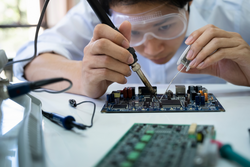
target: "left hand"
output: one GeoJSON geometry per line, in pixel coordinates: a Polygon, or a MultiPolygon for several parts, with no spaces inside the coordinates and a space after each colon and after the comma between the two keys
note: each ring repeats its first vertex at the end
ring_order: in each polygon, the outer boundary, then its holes
{"type": "MultiPolygon", "coordinates": [[[[219,77],[225,80],[234,84],[239,85],[250,86],[250,47],[242,38],[238,33],[232,32],[228,32],[218,28],[213,25],[207,25],[193,32],[185,42],[188,45],[192,45],[187,56],[187,60],[192,60],[190,64],[191,69],[187,72],[184,69],[182,72],[189,73],[202,74],[208,74],[219,77]]],[[[184,65],[179,65],[177,70],[180,70],[184,65]]]]}

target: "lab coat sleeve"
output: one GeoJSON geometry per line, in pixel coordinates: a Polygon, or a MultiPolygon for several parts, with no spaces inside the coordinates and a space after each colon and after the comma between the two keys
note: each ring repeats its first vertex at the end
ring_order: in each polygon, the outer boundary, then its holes
{"type": "MultiPolygon", "coordinates": [[[[82,60],[83,56],[83,51],[84,47],[88,44],[92,37],[94,28],[99,22],[98,18],[96,16],[92,10],[89,6],[86,0],[82,0],[79,4],[69,11],[65,17],[54,27],[50,29],[45,31],[38,39],[37,50],[37,55],[48,52],[53,52],[60,55],[72,60],[82,60]]],[[[15,58],[14,57],[14,61],[25,59],[33,56],[34,52],[34,41],[29,42],[19,49],[15,58]]],[[[13,68],[14,74],[19,80],[26,80],[24,76],[24,68],[30,61],[25,61],[27,62],[16,63],[13,68]]]]}

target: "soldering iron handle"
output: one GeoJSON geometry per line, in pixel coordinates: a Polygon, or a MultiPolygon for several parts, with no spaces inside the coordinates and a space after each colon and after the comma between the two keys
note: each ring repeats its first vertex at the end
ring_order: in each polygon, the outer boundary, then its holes
{"type": "MultiPolygon", "coordinates": [[[[119,31],[112,22],[105,11],[104,10],[100,4],[97,0],[87,0],[89,4],[99,19],[102,23],[107,25],[111,27],[119,32],[119,31]]],[[[135,52],[134,48],[130,47],[127,50],[133,55],[134,61],[131,65],[130,63],[129,66],[130,66],[137,62],[138,61],[137,56],[135,53],[135,52]]]]}
{"type": "Polygon", "coordinates": [[[116,28],[112,22],[109,18],[104,10],[101,6],[99,2],[96,0],[87,0],[89,4],[99,19],[103,24],[106,24],[115,29],[116,29],[116,28]]]}

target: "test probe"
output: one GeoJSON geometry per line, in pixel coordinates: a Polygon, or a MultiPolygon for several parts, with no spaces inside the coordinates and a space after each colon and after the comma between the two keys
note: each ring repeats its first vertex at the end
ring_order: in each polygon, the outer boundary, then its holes
{"type": "Polygon", "coordinates": [[[51,121],[63,127],[67,130],[70,130],[75,127],[81,130],[85,130],[87,128],[91,128],[93,125],[93,120],[95,113],[96,108],[96,104],[94,102],[90,101],[83,101],[78,103],[73,99],[69,99],[69,105],[74,108],[75,108],[79,105],[83,104],[84,103],[92,103],[94,106],[93,113],[91,119],[91,123],[90,125],[86,125],[79,123],[76,122],[74,117],[69,115],[68,116],[64,116],[54,113],[47,112],[42,110],[42,115],[51,121]]]}
{"type": "Polygon", "coordinates": [[[86,129],[86,125],[81,124],[76,122],[74,117],[72,116],[65,116],[65,117],[61,115],[54,113],[53,113],[42,111],[43,116],[44,116],[53,122],[54,122],[60,125],[65,128],[65,129],[70,130],[74,127],[78,128],[79,129],[84,130],[86,129]]]}
{"type": "MultiPolygon", "coordinates": [[[[133,55],[134,61],[133,63],[128,66],[131,66],[132,70],[137,73],[137,74],[141,80],[151,93],[155,98],[159,101],[156,95],[156,91],[155,91],[150,83],[142,71],[141,68],[140,64],[136,62],[138,61],[137,56],[133,47],[129,47],[127,50],[133,55]]],[[[107,25],[118,31],[119,31],[114,25],[107,15],[103,8],[101,7],[100,3],[96,0],[87,0],[89,4],[99,19],[102,23],[107,25]]]]}

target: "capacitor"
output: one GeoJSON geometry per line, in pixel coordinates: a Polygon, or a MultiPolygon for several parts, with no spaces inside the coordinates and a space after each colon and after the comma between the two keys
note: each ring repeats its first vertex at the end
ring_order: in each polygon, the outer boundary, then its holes
{"type": "Polygon", "coordinates": [[[202,91],[202,86],[198,85],[195,87],[197,94],[201,89],[202,91]]]}
{"type": "Polygon", "coordinates": [[[208,93],[208,90],[206,88],[202,88],[203,93],[208,93]]]}
{"type": "Polygon", "coordinates": [[[204,135],[201,131],[199,132],[198,132],[196,136],[197,142],[202,143],[204,139],[204,135]]]}
{"type": "Polygon", "coordinates": [[[132,89],[132,96],[135,96],[135,87],[131,87],[132,89]]]}
{"type": "Polygon", "coordinates": [[[199,96],[195,96],[195,99],[196,105],[200,105],[200,97],[199,96]]]}
{"type": "Polygon", "coordinates": [[[106,96],[106,100],[109,104],[111,102],[110,98],[110,94],[107,94],[106,96]]]}
{"type": "Polygon", "coordinates": [[[193,90],[190,95],[190,100],[196,101],[195,100],[195,96],[197,96],[197,92],[196,94],[195,90],[193,90]]]}
{"type": "Polygon", "coordinates": [[[120,99],[123,100],[124,96],[123,94],[120,94],[120,99]]]}
{"type": "Polygon", "coordinates": [[[204,93],[205,101],[206,103],[208,100],[208,94],[206,93],[204,93]]]}
{"type": "Polygon", "coordinates": [[[202,95],[200,96],[204,96],[204,94],[202,90],[201,90],[198,92],[202,95]]]}
{"type": "Polygon", "coordinates": [[[200,102],[201,106],[205,106],[205,97],[203,96],[200,97],[200,102]]]}
{"type": "Polygon", "coordinates": [[[188,86],[187,94],[188,92],[190,95],[190,91],[191,93],[194,89],[194,86],[190,85],[192,86],[188,86]]]}
{"type": "Polygon", "coordinates": [[[123,90],[123,96],[125,100],[128,96],[128,92],[126,86],[123,90]]]}
{"type": "Polygon", "coordinates": [[[114,102],[114,94],[110,94],[110,102],[114,102]]]}
{"type": "Polygon", "coordinates": [[[128,93],[128,98],[131,99],[133,95],[132,88],[130,86],[127,91],[128,93]]]}

